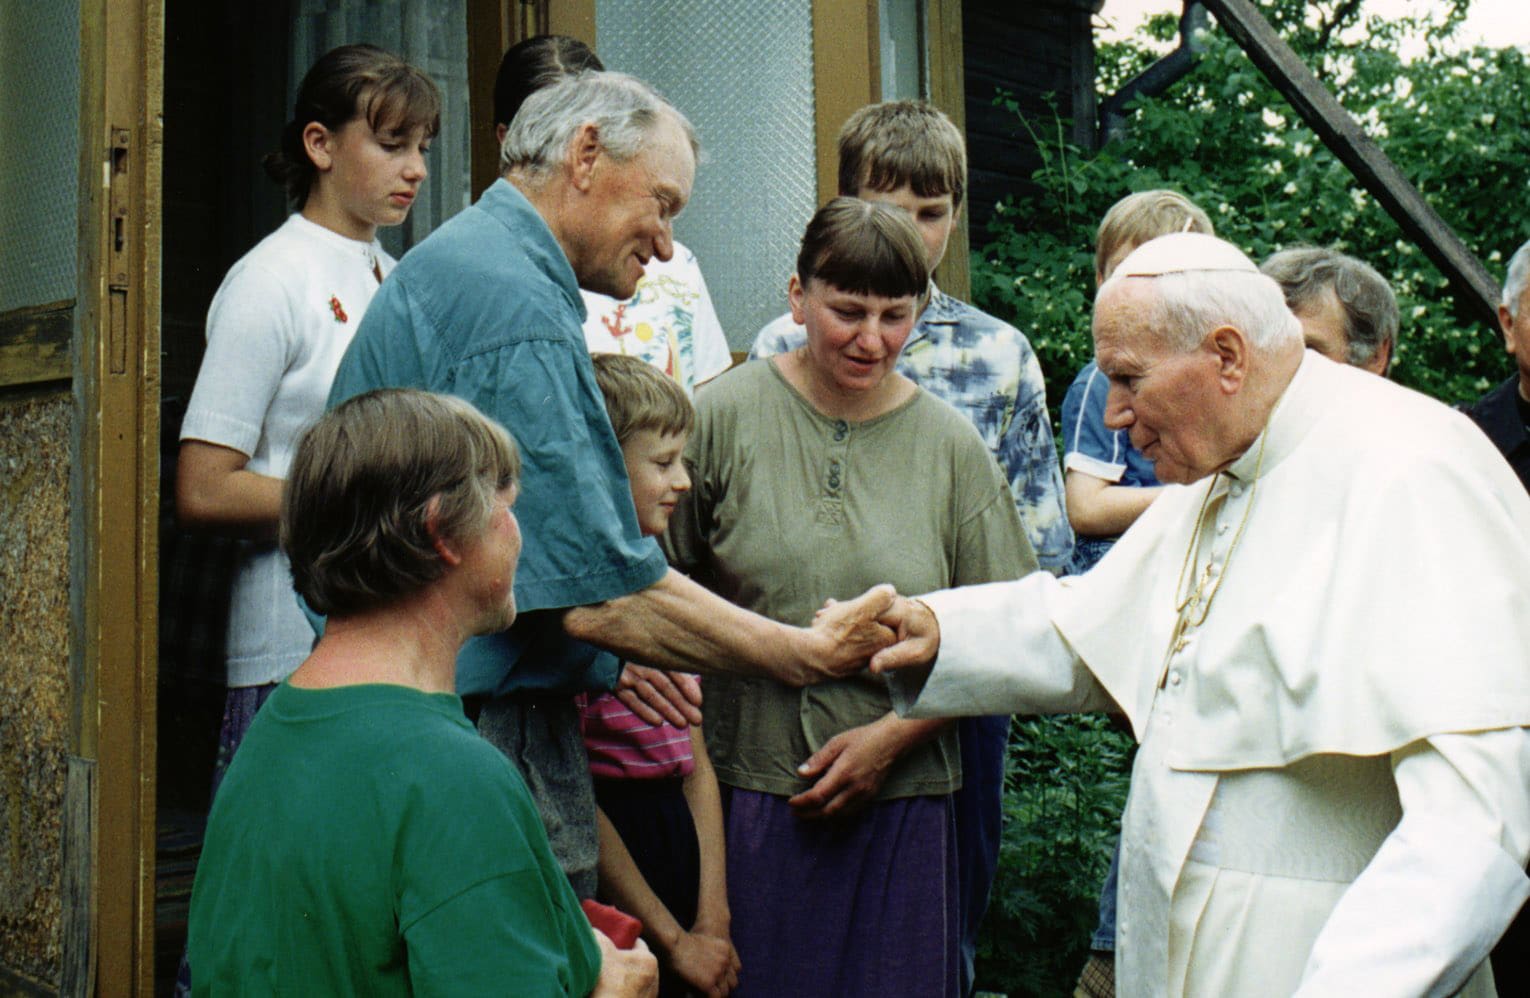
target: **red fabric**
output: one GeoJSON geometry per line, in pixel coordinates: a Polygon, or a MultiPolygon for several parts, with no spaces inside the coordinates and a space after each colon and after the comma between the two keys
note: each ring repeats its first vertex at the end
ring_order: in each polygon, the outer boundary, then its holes
{"type": "Polygon", "coordinates": [[[618,949],[625,950],[632,949],[641,935],[642,923],[637,919],[615,908],[590,899],[584,899],[580,904],[592,927],[606,935],[618,949]]]}

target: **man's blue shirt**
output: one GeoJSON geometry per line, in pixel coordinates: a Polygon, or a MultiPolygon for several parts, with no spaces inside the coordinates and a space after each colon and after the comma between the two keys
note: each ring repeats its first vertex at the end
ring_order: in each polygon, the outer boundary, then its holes
{"type": "Polygon", "coordinates": [[[405,256],[378,290],[337,373],[328,404],[380,387],[412,387],[459,396],[504,425],[519,443],[523,471],[516,508],[524,542],[513,588],[521,616],[510,630],[470,641],[458,657],[457,683],[461,694],[610,688],[619,664],[615,657],[564,635],[555,610],[610,600],[651,586],[668,570],[657,544],[639,533],[621,451],[609,423],[581,331],[585,312],[573,270],[549,228],[516,187],[500,179],[471,207],[458,214],[405,256]]]}

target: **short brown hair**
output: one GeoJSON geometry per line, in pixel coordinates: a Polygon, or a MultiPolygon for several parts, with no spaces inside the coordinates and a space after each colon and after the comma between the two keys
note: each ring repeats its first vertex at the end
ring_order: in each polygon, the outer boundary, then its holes
{"type": "Polygon", "coordinates": [[[918,197],[934,197],[950,193],[954,209],[963,203],[967,176],[967,158],[963,135],[944,113],[925,102],[899,100],[863,106],[846,121],[838,136],[839,174],[839,195],[854,197],[863,188],[884,192],[896,190],[907,184],[918,197]]]}
{"type": "Polygon", "coordinates": [[[436,536],[462,541],[483,531],[493,511],[496,493],[519,480],[520,462],[516,446],[506,430],[461,399],[408,389],[381,389],[348,399],[313,425],[301,438],[284,487],[280,524],[281,545],[290,560],[295,590],[320,614],[343,616],[378,608],[417,591],[445,573],[426,519],[434,514],[436,536]]]}
{"type": "Polygon", "coordinates": [[[1133,193],[1119,200],[1108,209],[1099,226],[1096,241],[1095,265],[1097,274],[1104,278],[1106,263],[1124,246],[1138,246],[1160,236],[1181,232],[1196,232],[1215,236],[1213,225],[1207,213],[1184,196],[1174,191],[1156,189],[1133,193]]]}
{"type": "Polygon", "coordinates": [[[623,446],[636,433],[643,430],[653,430],[661,434],[689,434],[695,419],[694,409],[680,384],[640,358],[625,355],[601,353],[592,356],[597,384],[604,398],[608,415],[618,441],[623,446]]]}
{"type": "Polygon", "coordinates": [[[594,52],[583,41],[564,35],[539,35],[525,39],[508,49],[503,55],[496,79],[494,93],[494,120],[496,124],[508,126],[528,95],[568,76],[576,76],[585,71],[603,71],[604,66],[594,52]]]}
{"type": "Polygon", "coordinates": [[[925,246],[908,214],[887,204],[859,200],[853,197],[836,197],[816,212],[804,232],[796,266],[797,278],[805,288],[814,278],[842,291],[893,298],[908,296],[924,297],[929,287],[929,271],[925,246]]]}
{"type": "Polygon", "coordinates": [[[309,123],[317,122],[334,132],[354,119],[364,119],[374,133],[407,134],[418,126],[430,137],[439,133],[441,100],[438,88],[428,75],[395,54],[369,44],[351,44],[330,50],[308,70],[298,88],[292,119],[285,125],[278,151],[268,154],[262,162],[269,176],[284,186],[290,205],[300,210],[305,204],[317,171],[304,146],[303,133],[309,123]]]}

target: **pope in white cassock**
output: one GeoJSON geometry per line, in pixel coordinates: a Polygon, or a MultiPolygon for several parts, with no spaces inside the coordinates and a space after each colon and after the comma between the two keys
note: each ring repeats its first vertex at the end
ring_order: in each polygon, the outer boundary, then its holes
{"type": "Polygon", "coordinates": [[[1524,868],[1530,849],[1530,517],[1530,500],[1499,454],[1467,419],[1421,395],[1309,352],[1277,286],[1231,245],[1201,234],[1177,234],[1140,246],[1099,290],[1094,324],[1097,361],[1110,380],[1106,424],[1124,429],[1170,487],[1088,575],[1059,580],[1048,574],[897,600],[885,618],[900,640],[873,658],[874,669],[891,670],[899,708],[920,716],[1121,709],[1140,741],[1123,828],[1116,975],[1120,995],[1493,995],[1487,953],[1530,892],[1524,868]]]}

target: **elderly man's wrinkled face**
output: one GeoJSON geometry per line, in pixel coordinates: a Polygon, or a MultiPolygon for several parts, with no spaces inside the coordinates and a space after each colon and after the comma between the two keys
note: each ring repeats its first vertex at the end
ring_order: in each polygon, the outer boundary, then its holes
{"type": "Polygon", "coordinates": [[[1154,464],[1155,476],[1166,483],[1188,483],[1214,473],[1228,463],[1220,420],[1226,412],[1225,399],[1218,386],[1219,356],[1206,342],[1187,352],[1170,345],[1161,332],[1144,326],[1144,304],[1151,293],[1151,282],[1131,278],[1108,289],[1097,304],[1094,322],[1095,352],[1099,368],[1110,379],[1104,421],[1112,430],[1126,430],[1133,445],[1154,464]]]}
{"type": "Polygon", "coordinates": [[[1520,296],[1515,313],[1511,316],[1508,307],[1499,307],[1499,321],[1504,334],[1507,351],[1516,360],[1519,376],[1519,389],[1522,397],[1530,400],[1530,286],[1520,296]]]}
{"type": "Polygon", "coordinates": [[[632,296],[650,258],[668,261],[673,253],[672,222],[690,198],[695,168],[694,154],[683,130],[668,118],[658,123],[639,154],[627,162],[618,161],[602,150],[591,177],[588,243],[573,264],[581,287],[622,300],[632,296]]]}
{"type": "Polygon", "coordinates": [[[1348,364],[1349,350],[1346,319],[1343,307],[1331,286],[1299,310],[1294,312],[1301,325],[1306,348],[1314,351],[1337,363],[1348,364]]]}

